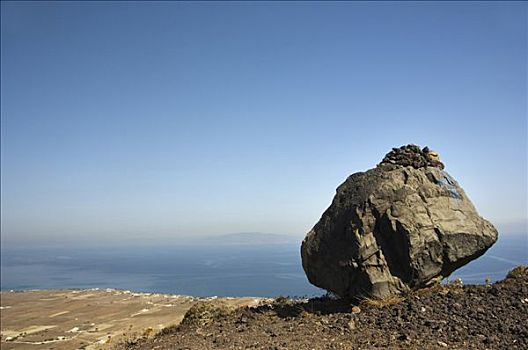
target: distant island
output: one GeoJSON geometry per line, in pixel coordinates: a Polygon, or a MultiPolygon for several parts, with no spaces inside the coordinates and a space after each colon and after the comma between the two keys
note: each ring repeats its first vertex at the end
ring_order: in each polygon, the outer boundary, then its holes
{"type": "Polygon", "coordinates": [[[297,237],[292,235],[268,233],[252,232],[243,232],[241,233],[235,233],[211,236],[210,236],[199,241],[203,243],[226,245],[256,245],[279,244],[299,244],[303,237],[297,237]]]}

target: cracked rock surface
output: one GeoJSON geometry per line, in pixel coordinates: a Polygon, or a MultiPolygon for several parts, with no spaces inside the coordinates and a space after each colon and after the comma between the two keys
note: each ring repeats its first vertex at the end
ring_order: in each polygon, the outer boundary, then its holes
{"type": "Polygon", "coordinates": [[[384,298],[424,287],[439,281],[457,269],[482,255],[497,239],[497,231],[492,224],[479,216],[475,208],[461,187],[445,170],[437,158],[432,162],[427,159],[428,154],[417,146],[409,145],[391,151],[376,168],[353,174],[339,187],[330,207],[324,212],[320,220],[306,236],[301,247],[302,263],[309,281],[313,284],[346,298],[384,298]]]}

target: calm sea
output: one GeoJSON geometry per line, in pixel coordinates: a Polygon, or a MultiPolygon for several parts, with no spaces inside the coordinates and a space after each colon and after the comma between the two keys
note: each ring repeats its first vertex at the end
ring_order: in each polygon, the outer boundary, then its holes
{"type": "MultiPolygon", "coordinates": [[[[181,246],[167,244],[163,245],[88,247],[2,247],[1,264],[1,290],[17,290],[63,288],[109,288],[200,296],[311,296],[325,293],[309,284],[302,269],[299,251],[300,241],[296,243],[256,245],[247,244],[222,246],[193,245],[181,246]]],[[[528,236],[519,234],[503,234],[495,245],[483,256],[455,272],[449,279],[460,277],[466,283],[484,283],[486,278],[493,280],[503,279],[508,270],[518,265],[528,264],[528,236]]]]}

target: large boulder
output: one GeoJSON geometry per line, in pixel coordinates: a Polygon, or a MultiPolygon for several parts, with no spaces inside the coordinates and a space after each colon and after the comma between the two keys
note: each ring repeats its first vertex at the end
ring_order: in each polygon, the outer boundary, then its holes
{"type": "Polygon", "coordinates": [[[310,283],[346,298],[384,298],[427,286],[448,276],[457,269],[480,256],[497,240],[497,231],[492,224],[479,216],[475,208],[458,183],[446,172],[436,153],[427,148],[421,149],[413,144],[391,150],[376,168],[350,175],[339,187],[330,207],[324,212],[320,220],[306,236],[301,246],[302,264],[310,283]]]}

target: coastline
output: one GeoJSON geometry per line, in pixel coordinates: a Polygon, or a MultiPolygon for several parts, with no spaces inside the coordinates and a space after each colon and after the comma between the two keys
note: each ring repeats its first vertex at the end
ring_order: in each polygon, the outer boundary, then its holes
{"type": "Polygon", "coordinates": [[[329,297],[305,299],[242,297],[197,297],[182,295],[138,292],[108,288],[39,290],[27,291],[4,291],[0,293],[1,315],[1,349],[107,349],[122,350],[171,349],[175,346],[196,350],[245,348],[266,349],[368,349],[388,348],[403,349],[522,349],[528,347],[528,328],[525,324],[525,316],[528,311],[528,267],[520,266],[511,271],[504,280],[484,285],[465,284],[459,280],[416,291],[408,295],[383,301],[371,300],[349,302],[329,297]]]}
{"type": "Polygon", "coordinates": [[[264,298],[240,297],[241,298],[227,297],[220,298],[214,297],[202,298],[183,295],[138,292],[108,288],[93,288],[89,289],[65,289],[14,291],[4,291],[0,292],[1,336],[1,349],[107,349],[126,339],[154,334],[167,327],[179,324],[189,308],[201,301],[218,300],[233,307],[258,305],[264,298]]]}

